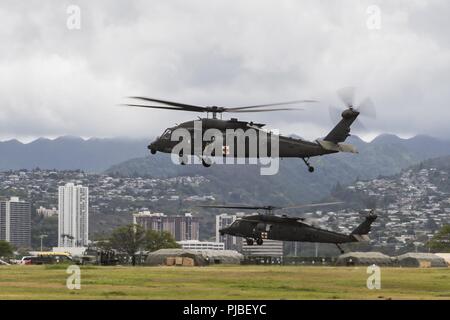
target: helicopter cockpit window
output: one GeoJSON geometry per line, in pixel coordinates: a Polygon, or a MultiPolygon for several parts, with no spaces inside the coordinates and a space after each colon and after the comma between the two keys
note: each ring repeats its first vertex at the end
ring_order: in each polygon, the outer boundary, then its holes
{"type": "Polygon", "coordinates": [[[172,130],[170,129],[166,129],[163,134],[162,137],[164,139],[170,139],[171,137],[172,130]]]}
{"type": "Polygon", "coordinates": [[[236,221],[234,222],[233,222],[231,226],[234,227],[239,227],[240,223],[240,221],[236,221]]]}

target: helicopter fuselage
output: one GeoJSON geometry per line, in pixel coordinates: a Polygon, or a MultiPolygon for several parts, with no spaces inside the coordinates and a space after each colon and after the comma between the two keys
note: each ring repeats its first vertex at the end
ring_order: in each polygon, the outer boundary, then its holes
{"type": "Polygon", "coordinates": [[[339,244],[345,243],[367,241],[369,240],[368,233],[370,232],[372,224],[377,218],[372,209],[369,215],[366,216],[364,221],[359,225],[349,234],[339,233],[324,229],[313,224],[308,223],[305,219],[292,217],[262,214],[247,216],[237,219],[230,225],[219,230],[220,235],[225,234],[245,238],[249,245],[253,244],[253,240],[256,240],[257,244],[261,245],[265,239],[284,241],[312,242],[321,243],[331,243],[336,244],[341,251],[339,244]]]}
{"type": "Polygon", "coordinates": [[[345,243],[358,241],[351,235],[338,233],[316,227],[302,221],[290,218],[285,218],[273,216],[268,216],[268,218],[278,218],[279,221],[264,221],[264,215],[249,216],[244,219],[239,219],[229,226],[220,230],[220,234],[226,234],[241,237],[248,239],[265,239],[285,241],[311,242],[326,243],[345,243]]]}
{"type": "MultiPolygon", "coordinates": [[[[252,130],[255,132],[255,142],[258,158],[262,153],[266,156],[271,156],[271,139],[267,139],[267,150],[260,150],[260,145],[259,141],[261,134],[270,135],[275,134],[262,130],[263,124],[241,121],[234,119],[226,120],[205,118],[197,121],[201,121],[202,151],[212,141],[203,139],[203,134],[209,129],[215,129],[221,131],[223,135],[223,153],[215,156],[226,156],[237,157],[243,155],[238,153],[238,148],[230,148],[227,139],[227,131],[232,131],[241,130],[247,133],[252,130]]],[[[278,140],[279,147],[278,158],[290,157],[305,158],[339,152],[334,150],[328,150],[324,148],[317,142],[312,142],[297,138],[280,135],[274,135],[278,140]]],[[[184,129],[188,131],[193,142],[195,138],[195,126],[194,121],[188,121],[173,127],[166,129],[163,134],[150,144],[148,148],[153,154],[157,152],[172,153],[173,148],[181,141],[173,141],[172,136],[173,132],[179,129],[184,129]]],[[[249,143],[251,138],[248,135],[245,139],[244,150],[245,148],[244,158],[252,157],[250,150],[249,143]]],[[[196,155],[194,148],[194,143],[191,143],[191,149],[189,155],[196,155]]],[[[233,144],[236,146],[238,142],[236,137],[233,144]]]]}
{"type": "MultiPolygon", "coordinates": [[[[340,93],[341,100],[346,104],[347,108],[341,114],[342,119],[324,138],[311,141],[285,136],[263,130],[264,124],[242,121],[235,118],[228,120],[217,119],[225,112],[233,113],[264,112],[298,110],[293,108],[279,107],[293,104],[317,102],[316,100],[301,100],[237,107],[228,107],[212,105],[208,106],[202,106],[139,96],[129,97],[142,102],[124,105],[134,107],[206,113],[207,118],[201,118],[197,121],[189,121],[165,130],[163,134],[150,144],[148,148],[153,155],[158,152],[177,154],[179,155],[180,164],[186,164],[188,155],[194,155],[199,157],[206,168],[211,165],[210,157],[259,158],[278,158],[293,157],[302,158],[311,173],[315,170],[309,163],[309,158],[311,157],[340,152],[347,152],[356,153],[354,146],[342,144],[350,134],[350,127],[360,113],[359,109],[354,108],[353,104],[354,90],[351,88],[340,93]],[[237,131],[234,136],[228,131],[237,131]],[[208,117],[212,113],[212,118],[208,117]]],[[[363,105],[372,106],[370,99],[366,101],[363,105]]]]}

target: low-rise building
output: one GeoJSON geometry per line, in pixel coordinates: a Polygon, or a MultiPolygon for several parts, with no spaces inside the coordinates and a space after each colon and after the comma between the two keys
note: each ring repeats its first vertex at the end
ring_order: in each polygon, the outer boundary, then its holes
{"type": "Polygon", "coordinates": [[[58,209],[54,207],[50,209],[48,209],[42,206],[40,206],[37,210],[36,208],[36,213],[41,216],[45,218],[53,217],[54,216],[58,216],[58,209]]]}
{"type": "Polygon", "coordinates": [[[191,240],[199,240],[199,222],[197,217],[193,217],[191,213],[186,213],[183,215],[167,215],[163,213],[152,213],[149,211],[143,211],[133,215],[133,223],[142,226],[146,230],[165,231],[170,233],[174,237],[176,241],[191,240]]]}
{"type": "Polygon", "coordinates": [[[176,243],[180,244],[183,249],[196,250],[225,250],[225,244],[222,242],[210,242],[206,241],[190,240],[186,240],[182,241],[179,241],[176,243]]]}
{"type": "Polygon", "coordinates": [[[283,241],[271,240],[264,240],[262,245],[257,245],[255,244],[251,245],[247,245],[246,240],[242,238],[242,252],[244,256],[249,257],[282,257],[284,252],[283,241]]]}

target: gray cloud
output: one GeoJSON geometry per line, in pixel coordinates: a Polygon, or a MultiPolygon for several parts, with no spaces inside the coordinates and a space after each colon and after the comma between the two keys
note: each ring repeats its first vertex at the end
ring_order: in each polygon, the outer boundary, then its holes
{"type": "Polygon", "coordinates": [[[242,119],[266,122],[273,128],[311,138],[325,134],[331,127],[327,104],[339,105],[333,92],[342,87],[352,84],[360,89],[360,98],[369,94],[377,105],[377,121],[366,121],[367,136],[383,132],[405,135],[426,134],[447,138],[450,130],[447,122],[450,117],[450,50],[448,37],[450,4],[446,1],[372,1],[350,2],[322,1],[244,1],[232,4],[224,0],[200,1],[75,1],[1,1],[0,13],[0,138],[17,138],[58,135],[151,137],[177,122],[195,118],[196,114],[121,108],[115,106],[125,101],[124,96],[145,95],[208,105],[243,105],[301,98],[316,98],[322,101],[318,106],[309,106],[303,113],[280,113],[241,115],[242,119]],[[81,7],[82,30],[66,29],[67,7],[70,3],[81,7]],[[377,4],[381,10],[381,30],[369,30],[366,26],[368,5],[377,4]]]}

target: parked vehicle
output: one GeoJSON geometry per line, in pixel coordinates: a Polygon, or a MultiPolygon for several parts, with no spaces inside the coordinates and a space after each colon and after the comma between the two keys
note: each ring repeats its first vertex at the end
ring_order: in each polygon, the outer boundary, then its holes
{"type": "Polygon", "coordinates": [[[58,252],[40,252],[40,253],[34,256],[25,256],[20,260],[20,264],[29,265],[55,264],[71,262],[73,260],[70,254],[66,253],[58,252]]]}
{"type": "Polygon", "coordinates": [[[19,264],[25,264],[23,265],[30,264],[31,264],[31,259],[34,257],[32,256],[23,256],[25,257],[21,257],[23,258],[19,260],[19,264]]]}

